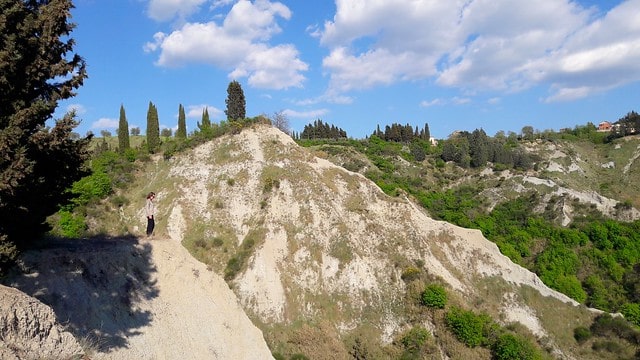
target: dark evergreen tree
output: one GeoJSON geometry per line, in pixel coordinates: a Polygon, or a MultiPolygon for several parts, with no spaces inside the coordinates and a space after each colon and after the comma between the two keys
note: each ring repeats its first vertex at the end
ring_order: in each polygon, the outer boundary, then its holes
{"type": "Polygon", "coordinates": [[[474,167],[481,167],[485,166],[488,160],[489,156],[490,147],[489,146],[489,139],[484,130],[480,129],[475,129],[471,134],[469,138],[469,147],[471,166],[474,167]]]}
{"type": "Polygon", "coordinates": [[[130,147],[129,130],[124,107],[121,104],[118,132],[118,141],[119,145],[118,150],[122,155],[127,149],[131,148],[130,147]]]}
{"type": "Polygon", "coordinates": [[[227,120],[243,120],[246,116],[246,106],[245,97],[242,89],[240,83],[235,80],[229,83],[227,91],[228,95],[225,101],[226,105],[225,113],[227,116],[227,120]]]}
{"type": "Polygon", "coordinates": [[[155,153],[159,149],[160,143],[160,135],[158,114],[156,106],[151,102],[149,102],[149,106],[147,114],[147,127],[146,132],[148,151],[151,153],[155,153]]]}
{"type": "Polygon", "coordinates": [[[186,139],[187,135],[186,122],[186,117],[184,108],[181,103],[179,106],[178,122],[178,126],[177,129],[175,133],[175,137],[181,139],[186,139]]]}
{"type": "Polygon", "coordinates": [[[425,123],[425,125],[424,129],[421,134],[421,138],[428,141],[431,138],[430,131],[428,123],[425,123]]]}
{"type": "Polygon", "coordinates": [[[346,139],[347,135],[346,131],[333,125],[325,124],[322,120],[318,119],[312,124],[309,124],[304,127],[303,131],[300,135],[301,139],[346,139]]]}
{"type": "Polygon", "coordinates": [[[204,107],[202,115],[201,122],[197,123],[197,125],[200,131],[207,131],[207,129],[211,129],[211,124],[207,107],[204,107]]]}
{"type": "Polygon", "coordinates": [[[51,119],[59,101],[73,97],[87,76],[85,62],[78,54],[72,54],[74,42],[70,35],[75,25],[68,21],[73,4],[68,0],[34,1],[16,1],[0,0],[0,268],[0,272],[10,264],[21,249],[27,246],[47,229],[45,219],[69,200],[66,189],[87,173],[84,165],[88,157],[88,145],[90,138],[78,139],[73,136],[73,130],[78,124],[73,111],[57,121],[50,130],[44,124],[51,119]]]}

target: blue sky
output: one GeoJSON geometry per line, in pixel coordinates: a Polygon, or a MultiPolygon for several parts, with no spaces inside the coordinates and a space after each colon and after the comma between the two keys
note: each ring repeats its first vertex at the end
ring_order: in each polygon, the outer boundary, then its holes
{"type": "Polygon", "coordinates": [[[76,132],[82,134],[107,130],[116,133],[120,106],[124,105],[129,126],[145,129],[149,101],[157,106],[161,127],[176,128],[179,104],[187,110],[187,131],[193,131],[206,105],[213,122],[224,120],[226,90],[230,80],[240,81],[246,98],[247,116],[285,114],[294,132],[317,119],[344,129],[352,139],[370,135],[377,125],[410,124],[421,128],[428,122],[433,137],[444,138],[455,130],[484,129],[490,136],[500,130],[517,132],[529,124],[538,130],[566,128],[589,122],[615,121],[631,110],[640,111],[640,0],[621,1],[515,0],[294,0],[288,1],[244,0],[75,0],[71,21],[78,25],[71,35],[76,41],[75,51],[87,61],[89,77],[74,97],[61,103],[56,118],[73,107],[82,121],[76,132]]]}

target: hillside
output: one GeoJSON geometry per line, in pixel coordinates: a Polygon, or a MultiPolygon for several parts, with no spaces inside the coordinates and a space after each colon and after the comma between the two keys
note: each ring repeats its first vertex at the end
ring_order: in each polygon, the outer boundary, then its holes
{"type": "MultiPolygon", "coordinates": [[[[95,335],[101,358],[172,358],[167,349],[191,347],[194,359],[216,353],[217,358],[226,358],[216,351],[245,349],[240,340],[256,345],[262,341],[236,312],[224,312],[231,320],[220,319],[223,314],[212,305],[233,304],[235,297],[248,317],[261,331],[267,346],[276,357],[303,354],[313,359],[369,358],[398,358],[409,353],[418,356],[407,344],[407,333],[424,327],[429,335],[417,358],[490,359],[494,350],[483,346],[465,346],[452,332],[447,318],[459,308],[486,314],[502,330],[530,340],[545,357],[568,359],[618,358],[619,354],[593,350],[592,341],[579,345],[572,335],[577,327],[589,327],[598,313],[545,286],[536,275],[512,262],[479,232],[433,219],[406,194],[390,197],[362,175],[329,162],[327,152],[300,148],[290,137],[270,126],[260,124],[234,135],[226,135],[165,160],[160,157],[152,158],[124,194],[129,200],[120,209],[107,202],[88,220],[96,229],[114,235],[142,235],[144,194],[155,190],[159,209],[156,241],[132,240],[125,245],[102,244],[97,251],[92,248],[46,249],[27,254],[25,275],[16,274],[11,284],[53,307],[60,322],[76,308],[75,298],[90,299],[96,288],[107,297],[84,302],[83,314],[101,314],[102,318],[69,320],[70,329],[78,339],[95,335]],[[428,284],[442,286],[448,294],[447,307],[440,311],[420,304],[420,294],[428,284]],[[44,273],[65,265],[67,279],[78,279],[75,291],[58,276],[51,276],[43,294],[44,273]],[[179,245],[183,245],[205,265],[192,264],[179,245]],[[208,335],[215,339],[216,350],[198,346],[208,335]],[[113,307],[112,285],[126,307],[113,307]],[[81,254],[88,257],[78,265],[73,260],[81,254]],[[47,263],[48,258],[61,259],[59,263],[47,263]],[[174,258],[188,265],[176,267],[174,258]],[[125,261],[117,266],[106,259],[125,261]],[[143,258],[142,268],[132,259],[143,258]],[[104,324],[104,318],[117,319],[104,324]],[[130,315],[137,321],[126,322],[130,315]]],[[[504,182],[545,184],[541,176],[501,173],[504,182]]],[[[489,175],[466,173],[455,182],[485,177],[489,175]]],[[[561,164],[559,157],[550,159],[547,170],[561,164]]],[[[568,190],[570,179],[559,179],[568,190]]],[[[239,356],[234,358],[263,358],[268,356],[239,356]]],[[[251,352],[265,350],[252,347],[251,352]]]]}

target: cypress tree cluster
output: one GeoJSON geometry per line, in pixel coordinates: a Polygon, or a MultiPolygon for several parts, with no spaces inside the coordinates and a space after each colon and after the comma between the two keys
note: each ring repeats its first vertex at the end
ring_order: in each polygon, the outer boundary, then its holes
{"type": "Polygon", "coordinates": [[[335,126],[324,123],[321,119],[317,119],[313,124],[309,124],[304,127],[303,131],[300,135],[300,139],[347,139],[347,133],[342,129],[335,126]]]}
{"type": "Polygon", "coordinates": [[[207,107],[203,108],[203,112],[201,120],[197,125],[200,131],[206,131],[206,130],[211,128],[211,124],[207,107]]]}

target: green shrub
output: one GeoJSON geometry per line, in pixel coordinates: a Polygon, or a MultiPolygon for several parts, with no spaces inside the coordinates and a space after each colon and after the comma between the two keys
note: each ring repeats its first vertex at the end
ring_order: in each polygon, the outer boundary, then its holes
{"type": "Polygon", "coordinates": [[[523,338],[509,333],[507,333],[500,336],[495,343],[492,349],[494,358],[496,360],[537,360],[542,359],[542,356],[538,349],[530,342],[523,338]]]}
{"type": "Polygon", "coordinates": [[[224,243],[223,239],[217,237],[213,239],[213,246],[215,247],[219,247],[223,245],[224,243]]]}
{"type": "Polygon", "coordinates": [[[592,349],[596,351],[605,351],[609,352],[613,354],[619,354],[623,352],[624,350],[621,344],[618,343],[613,341],[605,340],[603,341],[595,341],[592,346],[592,349]]]}
{"type": "Polygon", "coordinates": [[[622,317],[618,316],[612,316],[609,314],[605,313],[598,316],[595,320],[590,329],[593,334],[602,337],[619,337],[627,340],[633,343],[637,343],[640,338],[640,332],[628,321],[622,317]]]}
{"type": "Polygon", "coordinates": [[[636,303],[629,303],[625,304],[621,307],[620,312],[624,315],[626,319],[637,326],[640,326],[640,304],[636,303]]]}
{"type": "Polygon", "coordinates": [[[135,149],[131,148],[127,148],[124,153],[124,157],[126,160],[130,162],[134,162],[135,161],[137,156],[137,152],[135,149]]]}
{"type": "Polygon", "coordinates": [[[486,340],[484,328],[489,328],[491,324],[491,319],[485,314],[477,315],[471,311],[463,310],[454,306],[446,315],[445,320],[447,325],[459,341],[470,347],[474,347],[482,345],[486,340]]]}
{"type": "Polygon", "coordinates": [[[414,357],[418,356],[422,351],[427,341],[430,337],[430,334],[428,330],[421,326],[415,326],[403,335],[400,341],[404,348],[405,352],[405,356],[402,358],[414,357]]]}
{"type": "Polygon", "coordinates": [[[422,292],[421,299],[423,305],[433,308],[442,309],[446,306],[447,300],[447,293],[445,289],[441,286],[437,284],[431,284],[422,292]]]}
{"type": "Polygon", "coordinates": [[[72,185],[71,192],[74,196],[73,202],[77,206],[85,205],[92,200],[104,198],[112,192],[112,182],[108,175],[104,172],[99,171],[92,174],[79,180],[72,185]]]}
{"type": "Polygon", "coordinates": [[[59,213],[59,224],[61,235],[65,237],[72,238],[78,238],[82,236],[86,228],[86,225],[82,216],[76,215],[69,211],[61,210],[59,213]]]}
{"type": "Polygon", "coordinates": [[[409,282],[413,280],[418,279],[420,276],[420,271],[418,268],[414,267],[409,267],[405,269],[401,275],[401,279],[405,281],[405,282],[409,282]]]}
{"type": "Polygon", "coordinates": [[[305,355],[300,353],[296,353],[296,354],[291,355],[290,360],[309,360],[309,358],[305,355]]]}
{"type": "Polygon", "coordinates": [[[233,279],[235,276],[240,270],[242,266],[242,260],[240,256],[236,255],[228,260],[225,270],[225,274],[224,278],[227,280],[233,279]]]}
{"type": "Polygon", "coordinates": [[[128,204],[129,203],[129,199],[126,196],[120,195],[110,198],[112,199],[110,200],[113,205],[117,207],[123,207],[123,206],[128,204]]]}
{"type": "Polygon", "coordinates": [[[280,183],[279,179],[275,179],[271,177],[268,177],[264,179],[264,181],[263,192],[266,193],[270,192],[273,188],[279,188],[280,184],[280,183]]]}
{"type": "Polygon", "coordinates": [[[578,344],[582,344],[589,340],[592,336],[591,332],[588,328],[581,326],[574,329],[574,337],[578,344]]]}

